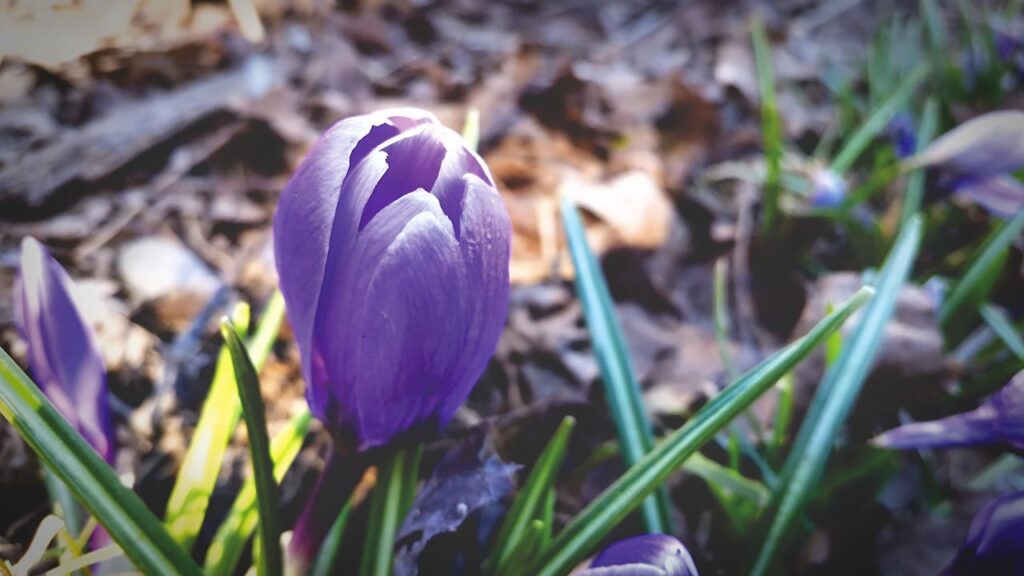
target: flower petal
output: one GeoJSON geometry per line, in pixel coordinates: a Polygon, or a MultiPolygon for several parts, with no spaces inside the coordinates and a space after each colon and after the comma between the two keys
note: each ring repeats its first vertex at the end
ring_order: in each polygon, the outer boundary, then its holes
{"type": "Polygon", "coordinates": [[[908,160],[911,166],[929,166],[940,165],[958,174],[971,176],[979,179],[1007,173],[1024,166],[1024,111],[1006,110],[983,114],[964,123],[932,142],[926,149],[908,160]]]}
{"type": "Polygon", "coordinates": [[[681,542],[672,536],[661,534],[648,534],[622,540],[612,544],[599,554],[583,574],[587,576],[639,575],[654,574],[665,576],[697,576],[697,570],[689,553],[681,542]]]}
{"type": "Polygon", "coordinates": [[[975,517],[972,521],[967,534],[953,562],[943,573],[947,576],[966,576],[1023,574],[1024,570],[1024,491],[1004,495],[987,504],[975,517]]]}
{"type": "Polygon", "coordinates": [[[1020,372],[1009,383],[974,410],[932,421],[911,423],[890,430],[876,437],[873,441],[876,445],[897,449],[935,448],[985,444],[1005,444],[1024,451],[1024,372],[1020,372]]]}
{"type": "Polygon", "coordinates": [[[25,238],[22,243],[20,272],[15,291],[15,316],[20,332],[28,344],[28,359],[31,372],[39,386],[69,423],[78,430],[106,461],[113,462],[115,442],[107,395],[106,372],[91,330],[84,321],[70,296],[70,279],[62,268],[35,239],[25,238]]]}
{"type": "Polygon", "coordinates": [[[302,358],[303,374],[309,379],[309,350],[314,316],[321,289],[341,188],[350,168],[356,165],[376,147],[406,129],[422,123],[437,122],[431,114],[420,111],[397,109],[346,119],[336,124],[320,138],[282,192],[273,222],[275,254],[280,286],[285,298],[289,320],[295,333],[302,358]]]}

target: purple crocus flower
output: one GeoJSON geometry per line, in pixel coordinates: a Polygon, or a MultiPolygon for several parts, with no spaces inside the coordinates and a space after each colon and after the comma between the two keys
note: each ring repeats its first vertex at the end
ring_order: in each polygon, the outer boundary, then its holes
{"type": "Polygon", "coordinates": [[[22,241],[20,270],[15,286],[14,309],[16,323],[22,336],[27,343],[27,353],[30,372],[42,391],[64,417],[97,451],[109,463],[113,462],[116,441],[110,415],[106,382],[106,371],[91,330],[83,319],[70,296],[71,280],[63,268],[51,257],[40,243],[30,237],[22,241]]]}
{"type": "Polygon", "coordinates": [[[1024,209],[1024,184],[1009,175],[1024,166],[1024,111],[1004,110],[983,114],[964,123],[938,138],[921,152],[907,160],[907,167],[938,167],[942,172],[941,184],[958,196],[975,202],[996,215],[1009,217],[1024,209]]]}
{"type": "Polygon", "coordinates": [[[933,421],[910,423],[888,431],[876,437],[872,442],[883,447],[901,449],[909,449],[962,446],[984,444],[1003,444],[1018,450],[1024,450],[1024,371],[1021,371],[997,393],[991,396],[974,410],[933,421]]]}
{"type": "Polygon", "coordinates": [[[683,544],[672,536],[661,534],[648,534],[625,539],[612,544],[603,550],[583,573],[583,576],[698,576],[697,570],[689,553],[683,544]]]}
{"type": "Polygon", "coordinates": [[[844,179],[837,173],[825,167],[815,168],[811,175],[811,190],[809,196],[809,201],[814,208],[833,208],[842,204],[847,194],[847,185],[844,179]]]}
{"type": "Polygon", "coordinates": [[[355,437],[360,450],[386,445],[399,434],[425,426],[435,428],[447,422],[468,395],[496,346],[507,312],[511,228],[509,218],[486,165],[458,136],[426,111],[398,109],[349,118],[334,125],[318,141],[283,191],[273,225],[276,261],[288,316],[297,339],[310,410],[335,430],[355,437]]]}
{"type": "Polygon", "coordinates": [[[949,567],[943,572],[943,576],[995,576],[1024,574],[1024,491],[1005,495],[987,504],[974,518],[955,558],[949,567]]]}
{"type": "Polygon", "coordinates": [[[891,142],[897,157],[901,159],[909,157],[915,153],[917,146],[917,138],[914,123],[912,117],[906,111],[901,111],[894,116],[887,127],[887,133],[891,142]]]}

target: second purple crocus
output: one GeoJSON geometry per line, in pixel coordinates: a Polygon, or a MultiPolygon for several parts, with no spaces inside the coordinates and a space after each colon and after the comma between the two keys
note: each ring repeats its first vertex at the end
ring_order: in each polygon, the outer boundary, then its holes
{"type": "Polygon", "coordinates": [[[16,324],[27,345],[27,355],[30,372],[39,387],[60,413],[96,450],[108,463],[112,463],[116,447],[107,394],[106,371],[92,332],[76,307],[70,295],[71,281],[64,269],[52,258],[41,244],[31,237],[22,241],[20,268],[15,287],[14,310],[16,324]]]}
{"type": "Polygon", "coordinates": [[[582,574],[582,576],[698,576],[698,572],[688,551],[680,541],[672,536],[661,534],[648,534],[630,538],[613,543],[602,551],[582,574]]]}
{"type": "Polygon", "coordinates": [[[883,447],[901,449],[935,448],[985,444],[1003,444],[1017,450],[1024,450],[1024,371],[1021,371],[999,391],[973,410],[932,421],[910,423],[885,432],[874,439],[875,444],[883,447]]]}
{"type": "Polygon", "coordinates": [[[1004,495],[987,504],[972,520],[966,536],[950,566],[943,572],[942,576],[996,576],[1024,574],[1024,491],[1004,495]]]}

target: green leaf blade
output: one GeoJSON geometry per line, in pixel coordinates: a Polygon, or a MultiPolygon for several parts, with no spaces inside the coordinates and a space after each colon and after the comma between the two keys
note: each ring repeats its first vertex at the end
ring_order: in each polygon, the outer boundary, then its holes
{"type": "Polygon", "coordinates": [[[817,324],[803,337],[762,362],[712,399],[689,421],[659,444],[593,501],[551,542],[546,553],[533,562],[528,573],[543,576],[558,576],[567,573],[582,559],[627,515],[633,510],[691,455],[747,408],[779,379],[843,324],[845,320],[872,297],[874,290],[866,286],[844,304],[817,324]]]}
{"type": "MultiPolygon", "coordinates": [[[[654,443],[651,425],[646,416],[639,385],[636,381],[631,359],[619,326],[611,296],[596,257],[588,246],[582,221],[576,208],[568,198],[562,198],[561,211],[569,249],[576,273],[576,287],[601,372],[607,404],[614,422],[626,465],[631,466],[651,450],[654,443]]],[[[656,495],[642,506],[643,518],[648,531],[654,533],[671,532],[671,508],[665,490],[658,490],[656,495]]]]}
{"type": "MultiPolygon", "coordinates": [[[[174,538],[186,548],[191,548],[204,520],[210,497],[215,487],[228,444],[242,414],[242,409],[237,392],[229,352],[225,346],[220,351],[211,385],[167,504],[164,523],[174,538]]],[[[269,301],[248,347],[249,354],[257,370],[265,363],[284,318],[284,303],[280,292],[276,292],[269,301]]],[[[233,320],[243,335],[248,329],[248,308],[241,314],[235,312],[233,320]]]]}
{"type": "Polygon", "coordinates": [[[248,435],[254,478],[262,548],[259,555],[259,564],[257,572],[258,576],[280,576],[283,569],[282,553],[280,543],[280,522],[278,512],[278,488],[275,480],[265,417],[265,409],[260,390],[258,375],[241,339],[228,318],[222,321],[221,332],[230,354],[248,435]]]}
{"type": "Polygon", "coordinates": [[[200,576],[201,571],[184,550],[176,544],[160,523],[133,491],[123,486],[114,472],[53,407],[38,388],[4,350],[0,349],[0,412],[10,422],[49,469],[72,490],[78,499],[100,522],[140,570],[148,574],[200,576]]]}
{"type": "Polygon", "coordinates": [[[878,277],[878,296],[867,306],[859,323],[845,341],[838,359],[828,370],[821,383],[788,458],[776,491],[773,495],[773,507],[777,512],[751,574],[759,575],[768,570],[775,552],[780,545],[789,527],[808,499],[823,469],[837,433],[857,398],[882,340],[884,327],[893,313],[900,291],[910,272],[919,247],[922,233],[922,221],[920,216],[914,216],[902,231],[878,277]]]}

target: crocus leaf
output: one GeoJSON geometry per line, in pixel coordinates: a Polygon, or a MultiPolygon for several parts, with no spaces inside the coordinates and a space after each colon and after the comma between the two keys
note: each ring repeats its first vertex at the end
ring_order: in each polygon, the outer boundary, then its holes
{"type": "Polygon", "coordinates": [[[976,409],[937,420],[906,424],[879,435],[872,441],[877,445],[888,448],[909,449],[963,446],[981,444],[1003,444],[1018,450],[1024,450],[1024,403],[1024,372],[1020,372],[1004,387],[986,400],[976,409]]]}
{"type": "MultiPolygon", "coordinates": [[[[632,465],[652,449],[654,443],[652,427],[647,417],[641,393],[608,287],[597,259],[587,244],[584,226],[577,210],[570,199],[566,197],[562,199],[561,210],[568,246],[575,270],[577,290],[602,376],[607,405],[615,425],[623,457],[627,465],[632,465]]],[[[666,491],[658,490],[656,494],[642,505],[642,517],[649,532],[670,532],[671,508],[666,491]]]]}
{"type": "Polygon", "coordinates": [[[439,462],[415,499],[398,534],[399,549],[395,566],[395,574],[413,574],[419,554],[431,539],[440,534],[455,531],[474,511],[499,500],[514,488],[517,465],[504,462],[485,447],[483,433],[476,433],[463,441],[439,462]]]}
{"type": "Polygon", "coordinates": [[[909,73],[893,94],[876,108],[865,121],[845,142],[843,146],[830,165],[831,170],[841,178],[854,164],[875,137],[885,129],[892,117],[904,107],[918,86],[928,76],[928,68],[923,63],[909,73]]]}
{"type": "Polygon", "coordinates": [[[201,571],[184,550],[177,545],[141,500],[130,490],[123,486],[115,473],[63,418],[4,350],[0,349],[0,412],[14,427],[50,470],[69,486],[84,506],[94,515],[140,570],[149,574],[174,575],[179,574],[200,575],[201,571]]]}
{"type": "Polygon", "coordinates": [[[986,241],[970,259],[971,264],[944,298],[939,311],[939,321],[945,326],[955,323],[958,317],[965,309],[977,307],[985,300],[1005,262],[1008,247],[1020,234],[1024,227],[1024,210],[1011,220],[1005,221],[995,228],[986,241]]]}
{"type": "MultiPolygon", "coordinates": [[[[229,351],[224,346],[218,357],[211,385],[170,495],[165,514],[165,523],[174,538],[184,546],[190,548],[202,525],[209,500],[215,486],[228,444],[241,416],[241,406],[236,387],[229,351]]],[[[284,306],[280,293],[275,293],[268,302],[256,331],[246,348],[257,370],[263,365],[278,334],[284,315],[284,306]]],[[[243,304],[233,315],[233,320],[244,335],[248,325],[248,307],[243,304]]]]}
{"type": "MultiPolygon", "coordinates": [[[[422,444],[392,452],[378,470],[377,484],[371,496],[368,525],[366,531],[360,572],[361,576],[391,576],[393,566],[396,561],[395,554],[396,534],[412,503],[419,477],[419,466],[422,454],[422,444]]],[[[397,567],[397,572],[415,574],[415,569],[411,565],[404,565],[400,563],[397,567]]]]}
{"type": "Polygon", "coordinates": [[[924,150],[907,161],[908,167],[941,166],[957,174],[981,179],[1014,171],[1024,165],[1024,111],[1006,110],[983,114],[960,125],[938,138],[924,150]]]}
{"type": "MultiPolygon", "coordinates": [[[[227,516],[218,529],[206,554],[204,569],[209,576],[229,576],[233,573],[248,540],[255,530],[258,520],[256,505],[256,493],[255,478],[250,477],[241,488],[227,516]]],[[[274,463],[274,477],[279,483],[300,451],[312,417],[307,408],[290,420],[284,429],[278,432],[272,440],[270,447],[271,457],[274,463]]]]}
{"type": "Polygon", "coordinates": [[[878,295],[867,307],[853,332],[846,338],[838,360],[826,372],[794,443],[773,496],[772,509],[777,511],[751,574],[761,575],[768,569],[776,551],[791,524],[810,496],[824,468],[836,436],[858,395],[882,340],[884,327],[891,316],[904,283],[911,270],[921,240],[922,224],[920,216],[914,216],[903,228],[877,278],[878,295]]]}
{"type": "Polygon", "coordinates": [[[538,458],[530,475],[510,508],[491,549],[490,557],[485,563],[485,571],[492,573],[503,574],[507,568],[509,559],[532,521],[538,518],[545,497],[553,488],[553,484],[560,469],[575,421],[573,417],[565,417],[542,453],[538,458]]]}
{"type": "Polygon", "coordinates": [[[532,562],[527,573],[542,576],[555,576],[567,573],[602,539],[630,513],[690,456],[741,413],[844,323],[846,319],[870,299],[875,290],[865,286],[849,300],[817,324],[803,337],[763,361],[709,401],[684,425],[655,446],[653,450],[632,466],[618,479],[584,508],[555,538],[544,553],[532,562]]]}
{"type": "Polygon", "coordinates": [[[754,52],[760,99],[762,142],[764,148],[766,167],[764,186],[764,228],[769,231],[774,227],[778,216],[781,167],[784,143],[779,112],[776,100],[776,90],[771,50],[764,24],[760,18],[756,17],[751,21],[751,36],[754,52]]]}
{"type": "Polygon", "coordinates": [[[280,524],[278,508],[278,488],[274,476],[262,397],[257,373],[241,339],[227,317],[222,320],[221,332],[229,351],[241,402],[248,436],[255,485],[261,544],[257,576],[280,576],[283,566],[280,539],[280,524]]]}

